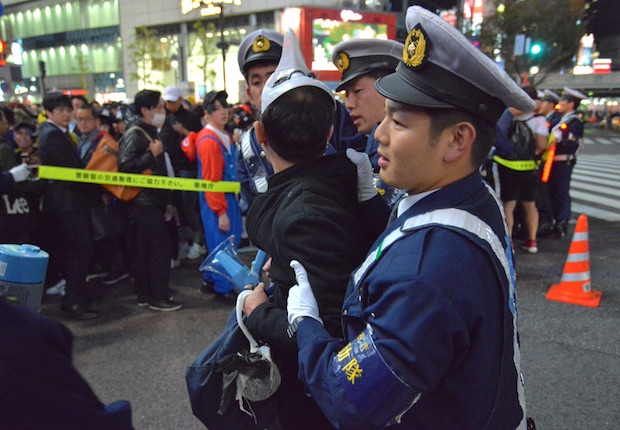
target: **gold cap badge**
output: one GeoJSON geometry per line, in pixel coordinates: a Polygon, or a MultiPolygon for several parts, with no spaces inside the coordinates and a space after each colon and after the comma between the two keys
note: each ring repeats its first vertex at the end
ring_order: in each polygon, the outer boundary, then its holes
{"type": "Polygon", "coordinates": [[[270,43],[269,39],[261,35],[257,36],[252,45],[252,49],[254,53],[269,51],[270,47],[270,43]]]}
{"type": "Polygon", "coordinates": [[[423,65],[427,58],[429,47],[429,41],[426,34],[419,24],[411,30],[405,42],[403,52],[403,63],[410,68],[417,68],[423,65]]]}
{"type": "Polygon", "coordinates": [[[340,52],[337,57],[336,65],[338,69],[341,73],[343,73],[349,68],[350,64],[349,55],[344,52],[340,52]]]}

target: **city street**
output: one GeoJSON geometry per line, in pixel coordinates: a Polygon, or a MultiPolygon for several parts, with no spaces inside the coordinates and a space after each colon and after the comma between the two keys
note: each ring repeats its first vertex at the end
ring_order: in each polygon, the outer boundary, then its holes
{"type": "MultiPolygon", "coordinates": [[[[620,421],[620,349],[620,238],[618,221],[608,221],[592,215],[589,219],[589,230],[592,289],[604,291],[600,308],[591,308],[545,300],[545,295],[552,284],[560,281],[574,227],[565,239],[539,240],[539,254],[531,255],[517,250],[517,297],[528,415],[535,419],[539,430],[591,429],[604,430],[617,429],[620,421]]],[[[74,332],[74,361],[102,401],[108,403],[118,399],[128,399],[133,405],[133,421],[136,429],[197,429],[204,428],[191,412],[184,379],[185,368],[219,333],[231,309],[199,291],[201,278],[197,270],[200,261],[184,261],[181,267],[173,270],[171,283],[175,298],[186,305],[180,312],[163,313],[137,307],[129,280],[110,288],[92,282],[93,292],[99,297],[95,305],[102,313],[98,320],[77,322],[65,319],[59,312],[59,296],[45,298],[42,314],[62,320],[74,332]]],[[[608,162],[620,163],[620,134],[610,135],[590,130],[587,136],[593,143],[587,144],[583,155],[608,162]],[[616,143],[595,142],[599,137],[616,143]]],[[[574,204],[582,210],[602,209],[599,204],[582,199],[574,204]]],[[[606,180],[605,186],[618,189],[617,168],[615,178],[606,180]]],[[[619,208],[607,207],[606,211],[620,216],[619,208]]],[[[250,261],[254,254],[246,253],[243,258],[250,261]]],[[[604,192],[588,192],[604,197],[604,192]]]]}

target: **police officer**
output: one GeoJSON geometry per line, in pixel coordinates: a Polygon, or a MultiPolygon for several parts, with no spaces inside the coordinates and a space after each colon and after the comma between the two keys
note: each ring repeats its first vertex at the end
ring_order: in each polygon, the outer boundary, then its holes
{"type": "Polygon", "coordinates": [[[564,92],[558,103],[558,111],[562,116],[560,120],[551,130],[556,142],[556,149],[548,181],[550,202],[555,222],[555,226],[553,232],[555,237],[560,238],[566,235],[568,222],[571,212],[570,183],[572,172],[577,160],[576,156],[582,144],[584,129],[583,122],[576,111],[582,99],[586,98],[585,94],[564,86],[564,92]]]}
{"type": "Polygon", "coordinates": [[[396,41],[376,39],[354,39],[341,42],[335,46],[332,55],[332,61],[342,74],[341,79],[336,91],[345,91],[346,95],[345,105],[358,132],[368,136],[367,145],[365,151],[369,156],[374,169],[378,172],[378,167],[376,163],[378,159],[377,151],[378,143],[374,138],[374,131],[383,118],[385,98],[376,90],[375,84],[376,79],[393,73],[402,56],[404,45],[396,41]]]}
{"type": "Polygon", "coordinates": [[[555,108],[558,103],[560,99],[560,96],[554,92],[550,90],[543,90],[540,100],[540,104],[538,108],[538,113],[545,115],[548,125],[550,131],[560,120],[562,116],[555,108]]]}
{"type": "Polygon", "coordinates": [[[376,80],[393,72],[401,58],[404,45],[396,41],[377,39],[354,39],[341,42],[335,46],[332,55],[332,61],[342,74],[340,83],[335,91],[345,91],[346,95],[345,106],[358,133],[367,137],[365,151],[369,156],[375,175],[374,182],[376,188],[391,207],[403,193],[401,191],[385,185],[378,175],[379,168],[377,164],[378,157],[377,153],[378,143],[374,136],[375,129],[384,117],[384,108],[385,98],[376,90],[375,85],[376,80]]]}
{"type": "MultiPolygon", "coordinates": [[[[245,78],[247,86],[246,93],[252,104],[260,111],[261,107],[261,95],[265,84],[267,80],[275,70],[280,59],[282,51],[283,35],[277,31],[260,29],[248,34],[241,42],[238,53],[238,61],[239,67],[245,78]]],[[[267,178],[273,174],[273,170],[259,144],[256,139],[256,134],[252,128],[241,137],[239,156],[238,174],[241,185],[241,200],[240,204],[242,213],[246,212],[255,195],[267,191],[267,178]]]]}
{"type": "Polygon", "coordinates": [[[520,356],[517,332],[512,257],[506,227],[499,203],[483,182],[477,170],[493,145],[496,121],[507,106],[523,111],[535,110],[535,103],[497,66],[440,17],[416,5],[408,9],[406,19],[408,34],[402,59],[394,74],[377,80],[377,90],[386,97],[386,116],[374,134],[380,143],[378,151],[381,177],[389,184],[408,191],[408,195],[398,205],[398,216],[376,241],[364,263],[352,274],[342,311],[345,340],[329,337],[321,322],[302,262],[292,262],[299,283],[290,290],[287,309],[289,322],[299,348],[300,376],[328,419],[339,429],[373,429],[388,426],[405,429],[525,429],[524,391],[520,375],[520,356]]]}

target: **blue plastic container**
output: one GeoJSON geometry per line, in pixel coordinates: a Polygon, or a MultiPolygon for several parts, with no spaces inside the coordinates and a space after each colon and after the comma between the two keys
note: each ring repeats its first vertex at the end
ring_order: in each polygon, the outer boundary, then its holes
{"type": "Polygon", "coordinates": [[[49,258],[49,254],[34,245],[25,244],[21,245],[7,244],[0,244],[0,292],[10,300],[17,302],[32,310],[39,312],[41,303],[45,278],[49,258]]]}

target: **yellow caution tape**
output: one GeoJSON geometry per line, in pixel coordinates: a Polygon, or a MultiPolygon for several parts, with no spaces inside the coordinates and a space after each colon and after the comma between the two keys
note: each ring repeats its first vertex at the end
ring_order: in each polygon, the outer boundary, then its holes
{"type": "Polygon", "coordinates": [[[536,170],[541,162],[532,160],[507,160],[500,157],[496,155],[493,158],[497,163],[506,167],[513,170],[520,171],[527,171],[536,170]]]}
{"type": "Polygon", "coordinates": [[[221,181],[217,182],[195,179],[150,175],[106,172],[53,166],[40,165],[38,175],[40,179],[47,179],[76,182],[115,185],[120,185],[147,188],[175,190],[202,192],[227,192],[240,193],[240,182],[221,181]]]}

